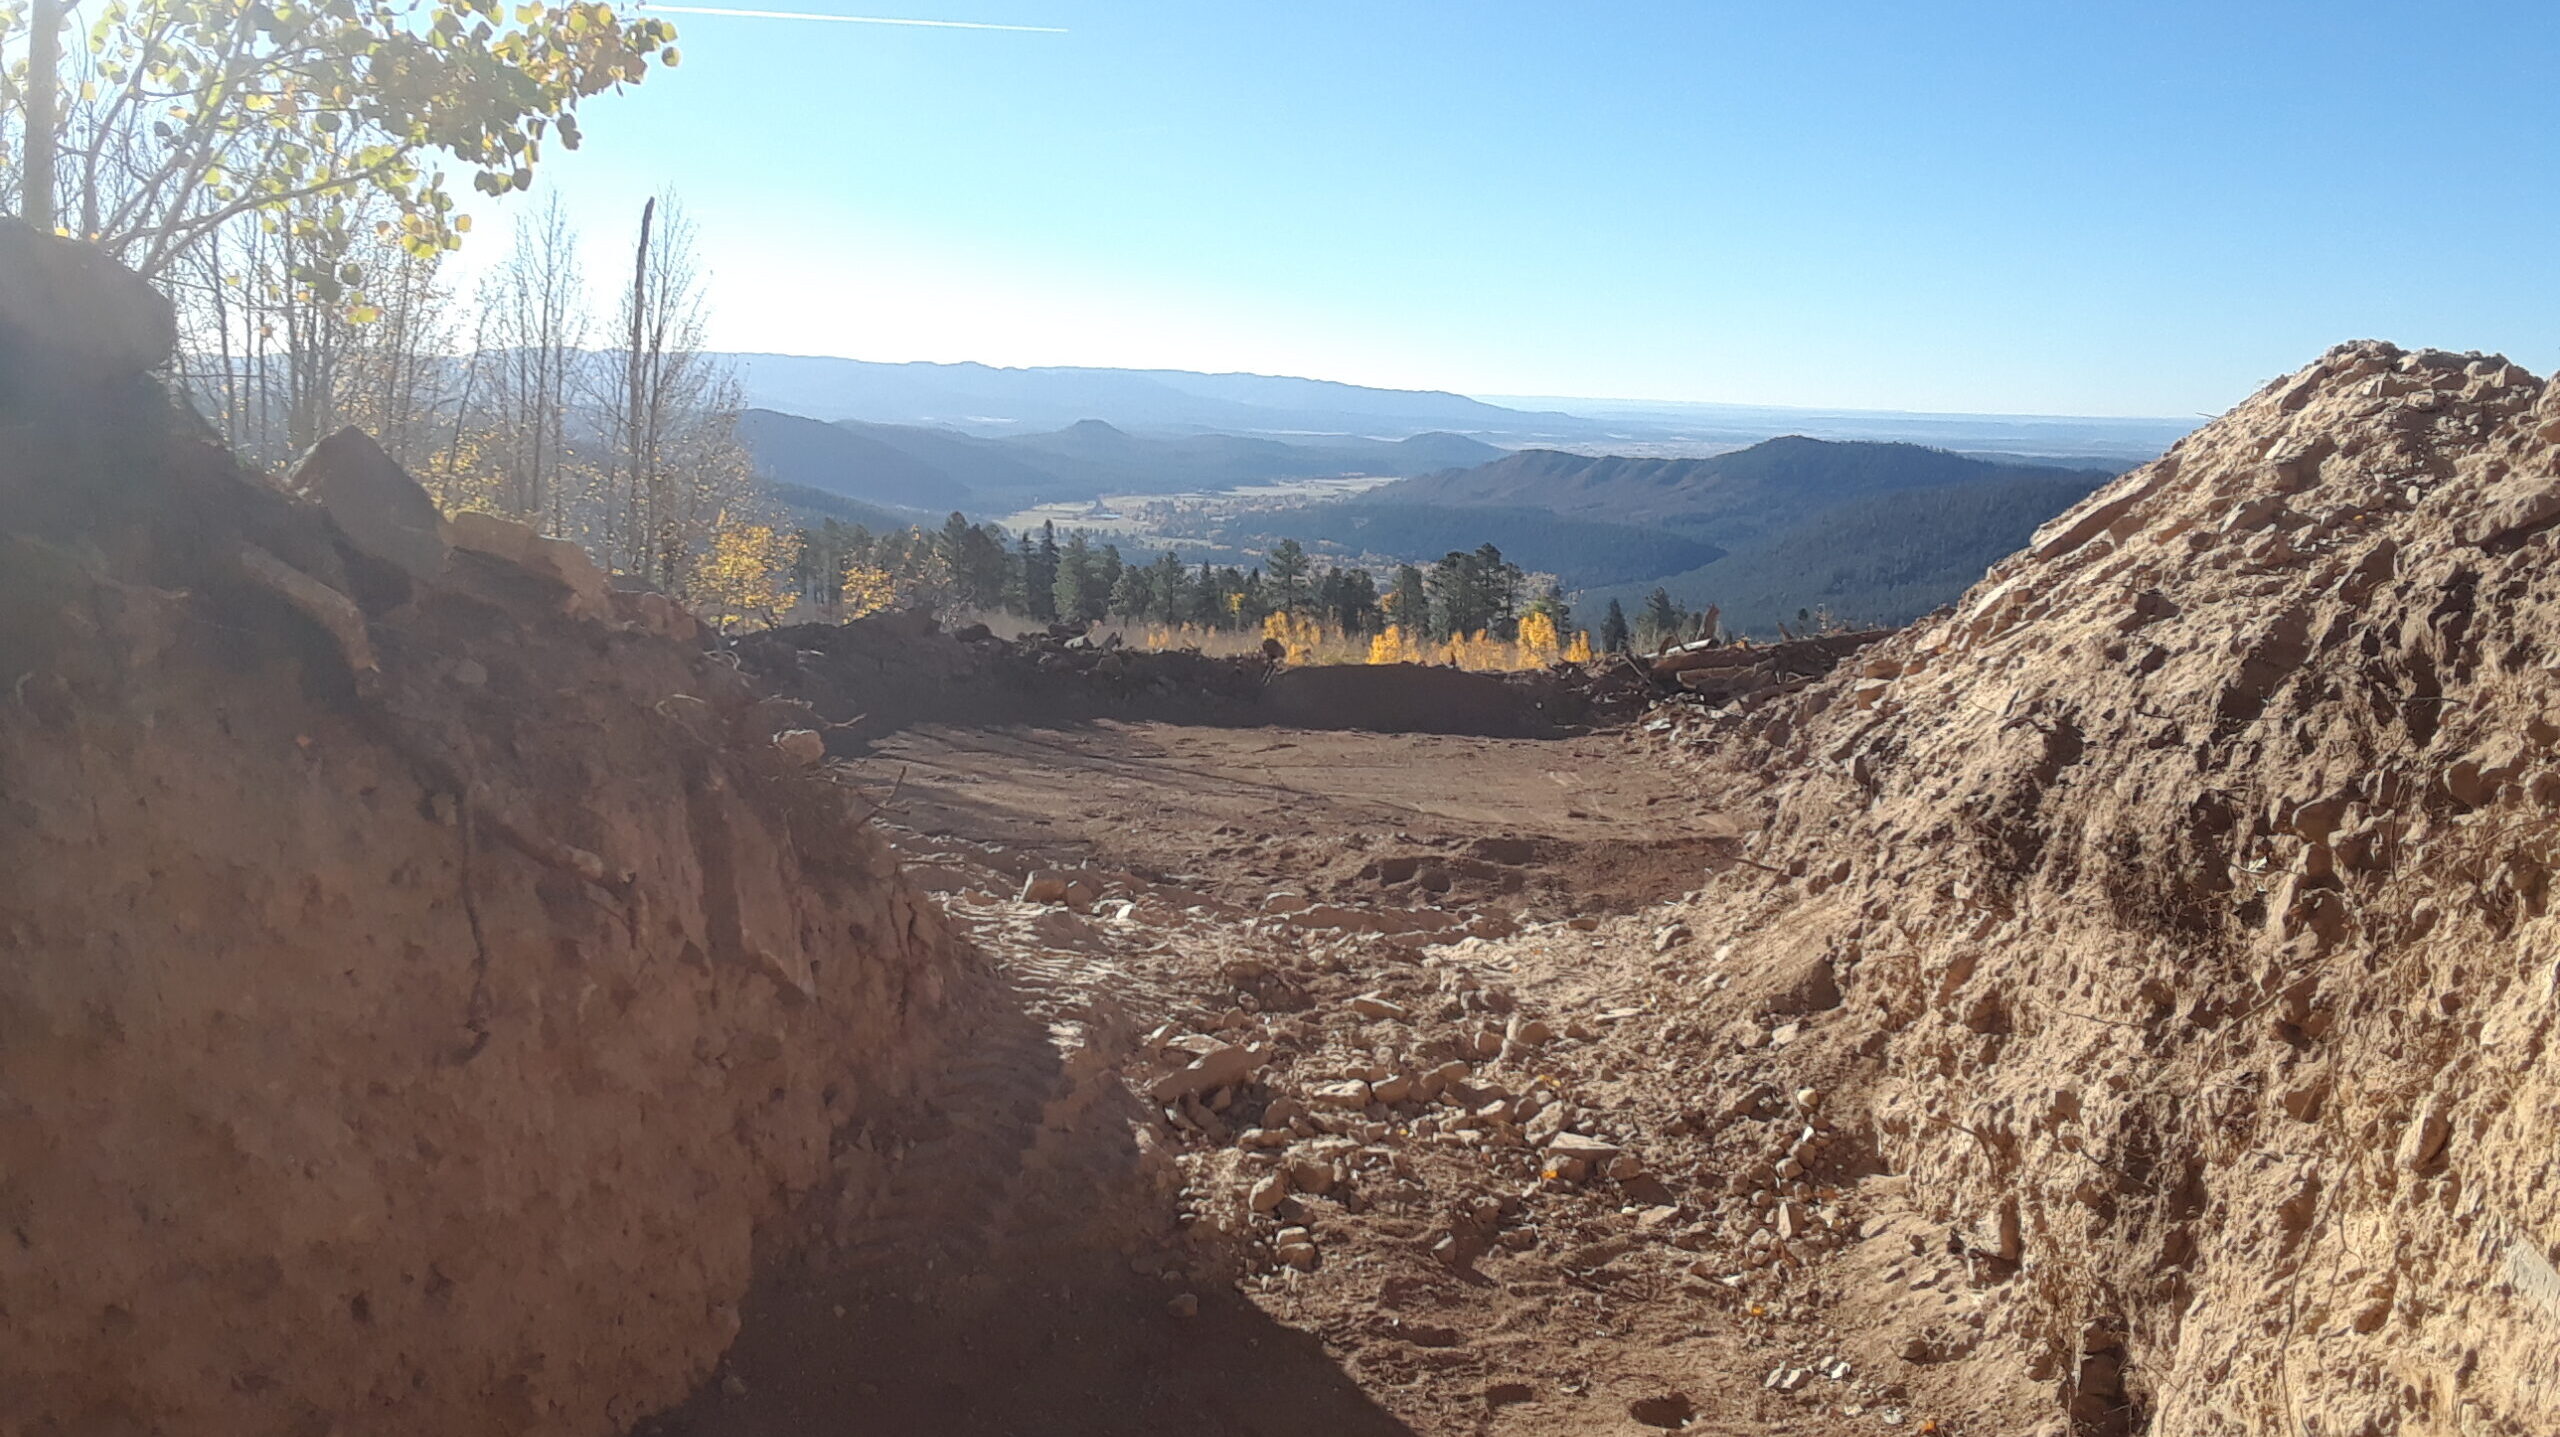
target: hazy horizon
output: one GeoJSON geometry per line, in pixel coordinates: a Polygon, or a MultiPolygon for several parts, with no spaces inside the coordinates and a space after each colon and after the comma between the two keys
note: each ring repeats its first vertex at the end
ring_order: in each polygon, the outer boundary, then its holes
{"type": "Polygon", "coordinates": [[[1655,3],[1586,11],[1513,3],[1379,7],[1317,2],[1278,12],[1128,0],[922,0],[886,14],[1064,29],[1030,34],[679,15],[685,64],[592,109],[582,150],[546,152],[531,194],[480,210],[465,268],[500,256],[511,218],[558,193],[581,233],[590,282],[609,305],[643,197],[673,189],[698,224],[718,350],[898,356],[901,360],[1291,374],[1381,387],[1931,413],[2142,417],[2214,413],[2349,338],[2504,352],[2538,372],[2560,363],[2560,288],[2532,284],[2560,220],[2560,151],[2514,142],[2560,122],[2560,6],[2484,3],[2441,25],[2370,0],[2321,5],[1979,6],[1963,18],[1877,3],[1780,10],[1655,3]],[[2354,97],[2459,96],[2465,144],[2415,124],[2365,123],[2354,97]],[[2468,202],[2451,223],[2431,204],[2390,202],[2387,177],[2406,175],[2468,202]]]}
{"type": "MultiPolygon", "coordinates": [[[[721,349],[717,353],[743,359],[765,358],[837,360],[866,365],[973,367],[1010,372],[1089,370],[1135,373],[1160,372],[1307,381],[1405,393],[1452,395],[1502,407],[1530,411],[1578,404],[1616,406],[1622,409],[1792,411],[1808,414],[1859,414],[2006,419],[2169,421],[2187,423],[2204,416],[2145,413],[2079,413],[1996,410],[1921,410],[1850,405],[1757,403],[1711,398],[1666,398],[1635,395],[1529,395],[1471,391],[1447,385],[1375,385],[1323,374],[1298,374],[1252,369],[1205,370],[1170,364],[999,363],[972,359],[891,359],[828,352],[721,349]]],[[[2244,394],[2231,397],[2235,404],[2244,394]]]]}

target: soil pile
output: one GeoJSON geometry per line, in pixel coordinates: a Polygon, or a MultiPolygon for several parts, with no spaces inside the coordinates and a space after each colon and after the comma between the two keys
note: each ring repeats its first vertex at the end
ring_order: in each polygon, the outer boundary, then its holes
{"type": "Polygon", "coordinates": [[[1839,1006],[1811,1016],[1787,1063],[1834,1065],[1846,1090],[1828,1109],[1945,1228],[1993,1299],[1915,1361],[2020,1360],[2077,1433],[2518,1433],[2560,1431],[2560,1152],[2550,1140],[2560,1101],[2549,1060],[2560,959],[2550,871],[2560,860],[2560,548],[2560,392],[2503,360],[2363,343],[2340,347],[2064,514],[1947,612],[1861,653],[1843,673],[1753,718],[1744,745],[1662,723],[1764,804],[1768,825],[1690,920],[1733,939],[1736,970],[1823,961],[1839,978],[1839,1006]]]}
{"type": "Polygon", "coordinates": [[[141,284],[68,243],[0,233],[0,914],[0,1377],[10,1431],[253,1433],[611,1432],[684,1396],[734,1336],[760,1232],[801,1194],[858,1181],[873,1149],[838,1138],[903,1103],[956,948],[826,769],[805,708],[762,697],[663,600],[610,592],[576,549],[484,517],[449,526],[361,435],[324,444],[286,495],[245,472],[142,372],[168,355],[166,308],[141,284]]]}
{"type": "Polygon", "coordinates": [[[1411,664],[1286,667],[1264,656],[1214,657],[1192,650],[1149,651],[1099,645],[1065,625],[1044,636],[1007,640],[978,625],[947,634],[926,613],[888,612],[834,625],[795,625],[744,636],[736,646],[743,667],[761,682],[805,700],[827,718],[830,751],[854,757],[887,735],[919,723],[1064,725],[1107,719],[1237,727],[1288,726],[1308,729],[1530,738],[1551,737],[1632,719],[1660,690],[1625,664],[1567,665],[1503,675],[1411,664]]]}

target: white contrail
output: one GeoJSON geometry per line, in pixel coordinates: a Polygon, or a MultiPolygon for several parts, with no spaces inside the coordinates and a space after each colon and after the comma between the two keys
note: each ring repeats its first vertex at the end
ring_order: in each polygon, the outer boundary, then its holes
{"type": "Polygon", "coordinates": [[[820,13],[652,3],[642,0],[638,8],[649,11],[707,16],[817,21],[823,22],[1059,34],[1069,33],[1065,28],[960,21],[854,16],[820,13]]]}

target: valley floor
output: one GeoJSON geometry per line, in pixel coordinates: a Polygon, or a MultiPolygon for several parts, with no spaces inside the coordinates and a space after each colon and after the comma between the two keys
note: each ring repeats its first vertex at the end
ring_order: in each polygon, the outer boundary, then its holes
{"type": "Polygon", "coordinates": [[[1542,741],[1102,724],[1067,728],[919,729],[891,737],[855,772],[914,877],[935,893],[982,957],[970,1012],[904,1130],[848,1139],[896,1157],[891,1181],[812,1205],[808,1263],[769,1268],[727,1363],[686,1408],[640,1429],[670,1437],[858,1433],[1628,1433],[2038,1432],[2056,1409],[1978,1344],[1990,1269],[1914,1218],[1857,1133],[1832,1130],[1820,1100],[1861,1063],[1820,973],[1726,973],[1718,935],[1688,921],[1703,885],[1739,858],[1735,833],[1642,730],[1542,741]]]}

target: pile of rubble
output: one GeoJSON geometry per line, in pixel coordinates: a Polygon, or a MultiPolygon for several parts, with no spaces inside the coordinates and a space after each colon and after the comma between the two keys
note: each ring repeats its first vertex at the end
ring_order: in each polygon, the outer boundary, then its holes
{"type": "Polygon", "coordinates": [[[751,633],[734,641],[741,667],[758,680],[809,702],[830,720],[834,750],[851,756],[882,736],[917,723],[980,725],[1072,723],[1102,718],[1194,724],[1545,737],[1630,721],[1660,697],[1661,687],[1627,663],[1569,665],[1503,675],[1411,664],[1287,666],[1272,652],[1233,656],[1125,647],[1112,635],[1098,641],[1077,625],[1054,625],[1045,633],[1006,640],[979,623],[946,633],[928,613],[894,610],[835,625],[804,624],[751,633]]]}
{"type": "Polygon", "coordinates": [[[1062,627],[1035,638],[1004,640],[979,624],[946,633],[927,612],[889,611],[838,624],[802,624],[751,633],[734,642],[745,671],[810,702],[834,721],[841,751],[856,752],[863,743],[919,722],[975,724],[1075,722],[1103,717],[1151,717],[1193,722],[1246,722],[1275,664],[1263,655],[1213,659],[1194,651],[1145,652],[1093,641],[1080,631],[1062,627]]]}
{"type": "Polygon", "coordinates": [[[1640,663],[1644,673],[1667,698],[1648,718],[1648,732],[1680,735],[1692,745],[1711,743],[1719,736],[1766,725],[1789,706],[1780,702],[1832,673],[1844,661],[1894,634],[1894,630],[1868,629],[1790,639],[1775,643],[1703,641],[1672,649],[1640,663]]]}
{"type": "Polygon", "coordinates": [[[2560,796],[2560,548],[2560,389],[2497,357],[2343,345],[2057,518],[1952,608],[1860,653],[1854,668],[1762,709],[1686,757],[1757,785],[1766,826],[1690,921],[1732,935],[1748,963],[1821,953],[1838,969],[1847,1037],[1881,1059],[1845,1101],[1919,1201],[1991,1275],[1983,1351],[2005,1348],[2079,1434],[2522,1433],[2560,1429],[2551,1329],[2560,1312],[2560,1170],[2547,1137],[2560,1096],[2538,1054],[2552,1035],[2551,813],[2560,796]]]}

